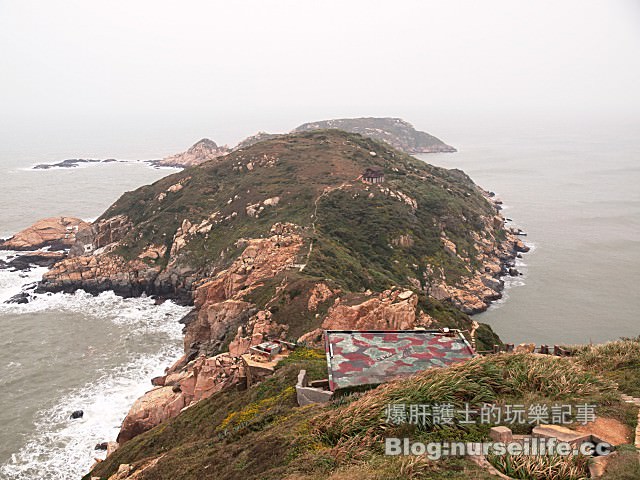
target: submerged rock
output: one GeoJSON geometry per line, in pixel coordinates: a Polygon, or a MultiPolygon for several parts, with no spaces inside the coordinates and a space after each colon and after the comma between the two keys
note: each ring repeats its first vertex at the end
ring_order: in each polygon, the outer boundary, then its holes
{"type": "Polygon", "coordinates": [[[30,295],[26,292],[22,292],[13,296],[8,300],[5,301],[6,304],[28,304],[31,299],[30,295]]]}
{"type": "Polygon", "coordinates": [[[42,267],[50,267],[60,260],[64,259],[67,255],[63,252],[51,251],[38,251],[22,255],[17,255],[7,262],[2,262],[0,268],[9,268],[15,270],[30,270],[33,266],[42,267]]]}

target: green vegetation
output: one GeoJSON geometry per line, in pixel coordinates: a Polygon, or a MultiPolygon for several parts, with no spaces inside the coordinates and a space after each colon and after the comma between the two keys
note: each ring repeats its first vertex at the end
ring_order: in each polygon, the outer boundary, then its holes
{"type": "Polygon", "coordinates": [[[624,339],[603,344],[579,346],[574,348],[576,359],[587,368],[600,374],[616,382],[622,392],[635,397],[640,397],[640,337],[630,339],[624,339]]]}
{"type": "MultiPolygon", "coordinates": [[[[584,370],[569,358],[547,357],[520,354],[482,357],[443,369],[428,370],[412,377],[411,381],[401,380],[388,383],[379,387],[373,392],[346,406],[340,415],[328,414],[318,421],[317,432],[328,443],[334,445],[354,437],[378,438],[382,434],[393,436],[386,419],[380,415],[388,404],[423,404],[450,403],[458,410],[463,410],[465,404],[478,405],[485,403],[499,403],[528,404],[580,399],[590,403],[605,407],[616,405],[624,409],[614,386],[609,382],[588,371],[584,370]]],[[[440,425],[428,424],[410,433],[421,435],[420,430],[428,434],[429,440],[469,440],[477,437],[482,428],[476,425],[468,426],[461,422],[459,417],[452,427],[439,433],[440,425]]],[[[626,416],[620,413],[621,420],[629,420],[626,416]]]]}
{"type": "Polygon", "coordinates": [[[235,244],[238,239],[265,236],[274,222],[291,222],[306,228],[318,247],[311,260],[310,275],[332,278],[355,290],[407,283],[407,276],[417,276],[410,264],[431,262],[455,277],[467,271],[460,259],[442,254],[441,229],[458,244],[462,254],[470,253],[471,231],[482,229],[481,216],[493,216],[492,206],[484,199],[471,180],[461,172],[434,167],[368,138],[335,130],[310,132],[275,138],[161,179],[155,183],[125,194],[101,216],[107,218],[121,214],[128,216],[134,225],[123,241],[117,253],[129,259],[137,257],[148,245],[162,243],[170,249],[175,232],[185,219],[195,225],[215,214],[212,231],[191,236],[178,262],[186,268],[206,273],[234,258],[235,244]],[[416,200],[420,208],[416,211],[401,200],[355,180],[369,165],[385,168],[386,181],[383,187],[400,192],[416,200]],[[276,206],[267,207],[256,217],[246,213],[246,207],[274,197],[281,199],[276,206]],[[405,249],[392,247],[393,240],[401,235],[411,235],[415,245],[405,249]],[[317,233],[310,229],[316,213],[317,233]],[[179,183],[180,189],[168,190],[179,183]],[[371,150],[377,152],[376,158],[370,155],[371,150]]]}
{"type": "MultiPolygon", "coordinates": [[[[408,436],[417,441],[483,440],[487,438],[488,425],[464,425],[457,416],[453,426],[430,425],[420,428],[410,425],[393,425],[386,422],[385,407],[389,403],[428,404],[449,402],[457,406],[465,404],[555,402],[594,403],[603,407],[598,413],[630,423],[629,410],[636,410],[620,400],[620,395],[613,383],[583,366],[580,359],[520,354],[491,355],[441,369],[433,369],[362,392],[339,398],[332,404],[297,407],[293,387],[298,371],[304,367],[315,380],[323,375],[324,353],[313,349],[299,349],[279,365],[275,374],[264,382],[243,392],[231,391],[220,392],[188,409],[175,418],[133,439],[94,469],[91,475],[106,479],[124,462],[143,469],[151,460],[158,459],[157,464],[141,472],[140,479],[182,478],[271,479],[445,479],[492,478],[489,474],[462,457],[432,462],[424,457],[388,457],[383,454],[383,437],[408,436]]],[[[496,465],[520,479],[578,479],[586,466],[584,459],[578,458],[563,463],[554,458],[528,459],[502,457],[492,459],[496,465]],[[543,467],[554,474],[547,477],[538,474],[543,467]]],[[[612,462],[612,471],[620,474],[603,478],[637,478],[637,454],[623,447],[612,462]]]]}
{"type": "MultiPolygon", "coordinates": [[[[167,277],[198,279],[210,277],[231,264],[245,248],[241,239],[266,237],[275,222],[290,222],[300,226],[304,244],[295,262],[307,264],[303,272],[291,269],[251,289],[246,298],[260,309],[269,309],[275,321],[288,325],[292,340],[320,326],[332,300],[323,303],[313,312],[306,308],[310,289],[320,280],[341,291],[344,299],[370,289],[375,292],[394,286],[416,289],[418,284],[427,289],[433,280],[426,271],[428,266],[451,283],[468,276],[476,265],[473,236],[485,236],[483,220],[495,215],[495,209],[464,172],[434,167],[370,138],[337,130],[320,130],[276,137],[166,177],[153,184],[125,194],[102,215],[102,219],[125,214],[133,225],[114,253],[132,260],[151,245],[166,245],[166,255],[156,263],[167,270],[167,277]],[[189,235],[179,253],[169,258],[174,236],[185,220],[194,226],[210,223],[205,229],[189,235]],[[379,186],[369,185],[357,180],[366,167],[384,168],[385,182],[379,186]],[[456,243],[460,257],[446,253],[441,238],[442,233],[456,243]],[[264,206],[265,199],[276,199],[278,203],[264,206]],[[257,204],[258,214],[247,208],[257,204]]],[[[424,300],[419,306],[439,322],[432,327],[445,326],[469,330],[470,319],[451,306],[424,300]]],[[[479,347],[488,349],[500,340],[484,325],[478,334],[479,347]]]]}

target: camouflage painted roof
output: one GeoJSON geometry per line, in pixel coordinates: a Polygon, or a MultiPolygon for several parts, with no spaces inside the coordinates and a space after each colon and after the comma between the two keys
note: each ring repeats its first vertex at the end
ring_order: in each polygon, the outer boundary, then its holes
{"type": "Polygon", "coordinates": [[[439,331],[412,330],[406,331],[334,331],[325,331],[325,343],[331,391],[348,387],[382,383],[396,377],[408,375],[433,367],[440,367],[471,358],[475,353],[459,331],[451,331],[447,336],[439,331]]]}

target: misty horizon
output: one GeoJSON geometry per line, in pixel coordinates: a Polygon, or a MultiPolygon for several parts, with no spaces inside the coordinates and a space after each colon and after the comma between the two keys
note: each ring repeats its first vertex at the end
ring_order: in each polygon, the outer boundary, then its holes
{"type": "Polygon", "coordinates": [[[515,5],[511,2],[404,2],[400,4],[361,2],[315,4],[296,2],[244,2],[240,4],[193,2],[181,6],[167,2],[46,2],[40,1],[0,2],[0,61],[3,67],[0,92],[2,137],[10,152],[27,147],[35,134],[65,142],[73,150],[79,136],[96,152],[108,155],[89,140],[111,134],[115,143],[122,143],[128,130],[151,140],[148,155],[176,153],[204,136],[229,146],[259,131],[283,133],[302,123],[330,118],[373,116],[400,117],[439,137],[446,137],[450,125],[494,122],[508,124],[514,117],[553,123],[555,117],[567,123],[611,118],[621,122],[636,122],[640,111],[640,59],[640,6],[632,0],[609,2],[538,2],[528,5],[515,5]]]}

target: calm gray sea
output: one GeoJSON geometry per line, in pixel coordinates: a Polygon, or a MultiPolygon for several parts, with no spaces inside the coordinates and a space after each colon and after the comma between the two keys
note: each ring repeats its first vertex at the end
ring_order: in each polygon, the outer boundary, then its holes
{"type": "MultiPolygon", "coordinates": [[[[465,170],[478,184],[497,193],[505,203],[504,214],[529,233],[526,239],[533,249],[520,263],[524,276],[508,282],[505,298],[478,318],[491,324],[504,340],[514,342],[559,343],[594,342],[639,335],[640,233],[640,123],[627,122],[568,122],[552,125],[541,122],[494,121],[490,119],[465,123],[454,118],[436,125],[418,114],[407,119],[460,149],[458,153],[425,155],[420,158],[437,165],[465,170]]],[[[155,307],[150,299],[121,299],[107,293],[95,298],[79,292],[74,295],[43,295],[27,306],[0,305],[0,447],[0,479],[78,479],[92,463],[94,444],[115,438],[119,424],[134,399],[149,387],[148,378],[165,368],[180,352],[180,329],[177,321],[187,309],[168,303],[155,307]],[[70,422],[68,416],[74,409],[84,409],[84,419],[70,422]]],[[[26,126],[16,135],[5,135],[0,145],[0,236],[7,236],[47,215],[68,215],[94,219],[123,192],[157,179],[171,171],[152,169],[141,163],[103,164],[68,170],[31,171],[29,165],[78,157],[91,158],[149,159],[180,151],[204,135],[207,128],[186,126],[174,136],[158,127],[155,136],[135,129],[129,131],[53,130],[33,136],[26,126]]],[[[21,275],[0,270],[0,302],[20,290],[21,285],[39,279],[42,268],[21,275]]],[[[218,130],[237,140],[256,131],[253,127],[231,126],[220,121],[218,130]]],[[[311,119],[302,117],[259,126],[263,130],[281,131],[311,119]]]]}

